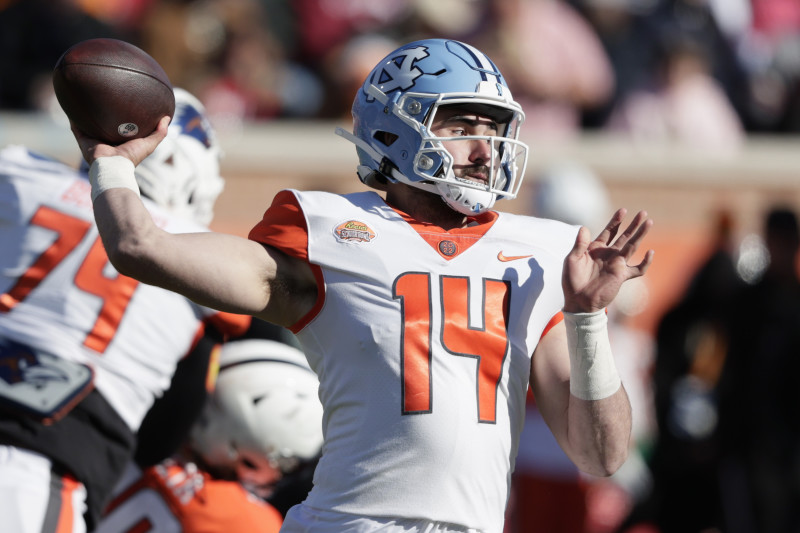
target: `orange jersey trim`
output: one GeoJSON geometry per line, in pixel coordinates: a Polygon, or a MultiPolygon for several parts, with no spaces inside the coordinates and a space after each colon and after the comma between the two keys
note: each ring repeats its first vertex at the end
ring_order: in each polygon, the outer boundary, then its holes
{"type": "Polygon", "coordinates": [[[493,225],[499,216],[497,212],[490,211],[474,217],[469,217],[469,223],[468,227],[447,230],[435,225],[417,221],[402,211],[390,205],[395,212],[399,215],[442,257],[448,260],[452,260],[465,251],[483,237],[493,225]],[[443,241],[449,241],[455,244],[455,250],[451,249],[449,254],[443,253],[440,245],[443,241]]]}
{"type": "Polygon", "coordinates": [[[251,229],[248,238],[257,242],[272,246],[291,256],[308,261],[308,228],[300,206],[294,194],[290,191],[283,190],[276,194],[271,205],[264,214],[262,220],[251,229]]]}
{"type": "Polygon", "coordinates": [[[72,476],[68,475],[61,477],[61,488],[60,492],[61,506],[55,533],[71,533],[73,530],[74,517],[75,510],[73,506],[73,495],[77,489],[82,484],[72,476]]]}
{"type": "Polygon", "coordinates": [[[556,326],[559,322],[563,321],[564,317],[562,312],[558,312],[553,316],[545,327],[540,337],[540,338],[544,338],[551,329],[556,326]]]}
{"type": "MultiPolygon", "coordinates": [[[[540,339],[545,337],[549,331],[564,319],[563,313],[559,311],[550,320],[545,327],[540,337],[540,339]]],[[[526,399],[526,404],[531,405],[535,405],[535,398],[532,390],[529,385],[527,392],[526,399]]]]}
{"type": "MultiPolygon", "coordinates": [[[[262,219],[249,233],[248,238],[262,244],[271,246],[291,256],[308,262],[308,229],[306,221],[296,197],[291,191],[284,190],[276,194],[271,205],[264,214],[262,219]]],[[[302,330],[319,312],[323,306],[325,297],[324,280],[321,268],[317,265],[309,263],[317,283],[317,299],[312,309],[295,324],[291,325],[288,329],[295,334],[302,330]]]]}

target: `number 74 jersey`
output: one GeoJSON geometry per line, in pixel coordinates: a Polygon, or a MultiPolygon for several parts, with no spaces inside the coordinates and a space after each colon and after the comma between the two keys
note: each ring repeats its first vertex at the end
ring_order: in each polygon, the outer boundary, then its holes
{"type": "MultiPolygon", "coordinates": [[[[65,359],[88,365],[94,369],[96,387],[132,429],[136,429],[153,401],[168,387],[177,362],[190,351],[206,320],[212,320],[232,333],[248,326],[250,318],[224,314],[200,306],[175,293],[141,283],[118,273],[109,262],[94,222],[89,183],[85,176],[64,164],[35,154],[20,146],[11,146],[0,151],[0,312],[0,339],[9,339],[65,359]]],[[[172,232],[208,231],[202,227],[170,215],[147,202],[156,222],[172,232]]]]}
{"type": "Polygon", "coordinates": [[[293,327],[320,381],[320,395],[324,408],[325,444],[308,503],[311,507],[369,516],[398,516],[460,524],[485,531],[500,531],[523,419],[531,356],[541,336],[563,306],[561,275],[564,258],[574,243],[577,227],[548,220],[491,212],[477,218],[470,227],[449,231],[418,223],[387,205],[377,194],[369,192],[346,195],[282,191],[250,237],[308,261],[316,272],[320,290],[316,308],[293,327]]]}

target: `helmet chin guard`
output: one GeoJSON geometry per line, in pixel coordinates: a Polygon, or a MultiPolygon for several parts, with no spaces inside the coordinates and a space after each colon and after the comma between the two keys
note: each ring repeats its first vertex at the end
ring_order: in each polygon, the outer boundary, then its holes
{"type": "Polygon", "coordinates": [[[388,55],[373,70],[356,96],[353,106],[354,130],[352,134],[338,127],[336,133],[356,144],[359,160],[358,174],[363,183],[373,186],[376,173],[391,182],[401,182],[441,196],[447,205],[464,215],[475,215],[490,209],[498,198],[515,198],[519,190],[527,161],[528,147],[518,139],[519,127],[524,120],[523,110],[513,99],[504,79],[492,61],[476,48],[458,41],[442,39],[428,39],[407,44],[388,55]],[[498,124],[498,134],[493,136],[466,136],[454,138],[435,137],[430,131],[438,110],[445,106],[458,106],[475,113],[488,116],[498,124]],[[482,139],[491,143],[494,160],[490,165],[491,175],[487,183],[459,178],[453,168],[454,161],[443,142],[482,139]]]}
{"type": "Polygon", "coordinates": [[[496,194],[488,191],[473,189],[444,182],[440,182],[436,186],[445,203],[454,210],[467,216],[473,216],[484,212],[492,208],[497,198],[496,194]]]}

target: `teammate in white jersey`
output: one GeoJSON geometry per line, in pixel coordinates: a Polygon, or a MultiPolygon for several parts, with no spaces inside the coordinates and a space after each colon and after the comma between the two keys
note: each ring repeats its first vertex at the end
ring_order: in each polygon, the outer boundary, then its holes
{"type": "MultiPolygon", "coordinates": [[[[22,533],[82,532],[91,528],[131,455],[136,430],[153,402],[168,386],[177,362],[194,347],[208,322],[237,334],[247,328],[251,317],[225,314],[199,305],[182,296],[118,274],[108,260],[94,222],[89,183],[86,172],[31,152],[22,146],[10,146],[0,151],[0,294],[0,524],[1,530],[22,533]]],[[[218,148],[199,101],[187,93],[176,89],[176,114],[167,139],[138,170],[137,178],[154,202],[147,200],[147,208],[161,229],[171,232],[204,232],[223,182],[218,171],[218,148]]]]}
{"type": "Polygon", "coordinates": [[[556,439],[579,468],[596,475],[609,475],[626,459],[631,427],[630,405],[615,368],[607,336],[604,311],[625,280],[643,275],[653,259],[651,250],[637,264],[633,258],[652,221],[641,211],[623,231],[624,210],[619,210],[594,241],[586,228],[490,210],[497,198],[514,198],[524,173],[527,148],[518,138],[523,113],[491,59],[472,46],[452,40],[430,39],[407,44],[387,56],[374,69],[354,99],[354,133],[338,132],[357,145],[359,179],[385,192],[338,195],[316,192],[281,191],[247,239],[215,233],[173,235],[159,229],[137,198],[133,167],[160,142],[167,119],[152,136],[112,147],[74,132],[91,169],[96,219],[113,263],[129,276],[182,293],[217,309],[251,314],[295,331],[312,368],[319,375],[325,441],[308,499],[288,512],[282,532],[501,531],[529,384],[556,439]]]}

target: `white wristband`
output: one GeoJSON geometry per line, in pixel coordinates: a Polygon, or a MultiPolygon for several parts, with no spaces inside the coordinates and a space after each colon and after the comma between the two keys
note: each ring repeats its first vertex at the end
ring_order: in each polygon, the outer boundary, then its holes
{"type": "Polygon", "coordinates": [[[89,176],[92,191],[91,196],[93,202],[101,193],[109,189],[116,188],[126,188],[133,191],[140,197],[139,188],[135,178],[134,171],[135,167],[132,161],[122,156],[98,157],[90,167],[89,176]]]}
{"type": "Polygon", "coordinates": [[[570,356],[570,393],[583,400],[598,400],[611,396],[621,387],[621,381],[613,357],[607,331],[607,315],[603,309],[594,313],[573,313],[563,312],[567,334],[568,347],[570,356]]]}

